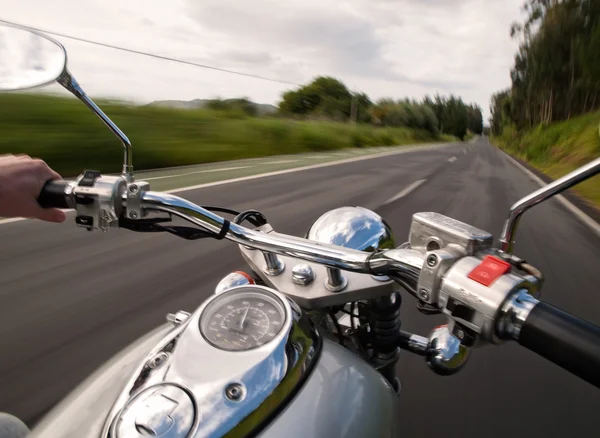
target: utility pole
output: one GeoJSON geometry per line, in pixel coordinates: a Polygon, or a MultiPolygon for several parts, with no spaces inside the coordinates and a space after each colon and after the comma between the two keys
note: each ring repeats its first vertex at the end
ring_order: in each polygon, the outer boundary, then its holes
{"type": "Polygon", "coordinates": [[[351,123],[356,124],[357,118],[357,109],[358,111],[357,104],[357,95],[356,93],[352,93],[351,104],[351,110],[350,119],[351,123]]]}

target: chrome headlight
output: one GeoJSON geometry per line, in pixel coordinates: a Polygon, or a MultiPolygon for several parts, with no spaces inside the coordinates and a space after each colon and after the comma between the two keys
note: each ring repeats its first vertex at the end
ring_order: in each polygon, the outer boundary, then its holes
{"type": "Polygon", "coordinates": [[[363,251],[373,252],[379,249],[391,249],[396,247],[392,231],[385,221],[377,214],[370,210],[360,207],[342,207],[327,212],[314,222],[307,234],[307,239],[363,251]]]}

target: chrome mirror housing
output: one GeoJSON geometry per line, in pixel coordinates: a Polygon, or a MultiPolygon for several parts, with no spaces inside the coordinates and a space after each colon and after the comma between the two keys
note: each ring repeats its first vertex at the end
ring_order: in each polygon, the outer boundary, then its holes
{"type": "Polygon", "coordinates": [[[35,31],[22,27],[0,23],[0,91],[16,91],[39,87],[54,82],[66,69],[67,56],[64,47],[56,41],[35,31]]]}

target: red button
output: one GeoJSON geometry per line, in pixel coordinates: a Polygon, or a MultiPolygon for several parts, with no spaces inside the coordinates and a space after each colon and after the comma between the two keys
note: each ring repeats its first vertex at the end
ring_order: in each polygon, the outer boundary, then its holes
{"type": "Polygon", "coordinates": [[[511,267],[510,263],[493,256],[487,255],[483,260],[467,277],[485,286],[489,286],[499,277],[510,271],[511,267]]]}

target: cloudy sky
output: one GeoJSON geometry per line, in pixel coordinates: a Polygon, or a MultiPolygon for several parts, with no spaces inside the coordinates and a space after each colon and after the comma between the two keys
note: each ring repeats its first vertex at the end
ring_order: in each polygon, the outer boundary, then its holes
{"type": "MultiPolygon", "coordinates": [[[[421,97],[426,94],[456,94],[481,106],[487,120],[490,94],[510,84],[509,71],[517,45],[509,37],[510,22],[521,19],[520,0],[168,0],[0,0],[0,19],[114,45],[300,84],[308,82],[317,75],[332,75],[342,80],[353,90],[365,92],[374,99],[382,97],[421,97]]],[[[156,100],[246,96],[260,103],[277,103],[282,92],[293,86],[218,72],[59,38],[69,52],[69,68],[91,96],[113,97],[144,103],[156,100]]]]}

